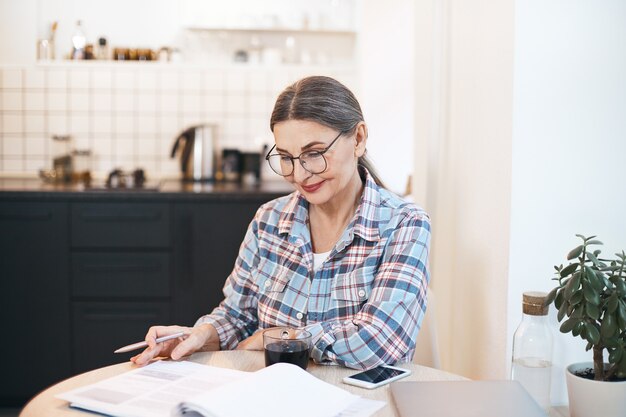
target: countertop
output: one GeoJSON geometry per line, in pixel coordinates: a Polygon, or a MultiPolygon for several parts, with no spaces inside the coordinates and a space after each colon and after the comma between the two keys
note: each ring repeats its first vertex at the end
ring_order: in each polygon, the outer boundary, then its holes
{"type": "Polygon", "coordinates": [[[194,183],[177,180],[165,180],[158,182],[148,182],[145,189],[108,189],[101,183],[94,183],[92,187],[86,187],[82,184],[57,184],[45,183],[39,179],[31,178],[26,179],[14,178],[0,178],[0,199],[4,200],[13,199],[39,199],[52,200],[56,199],[97,200],[101,199],[114,200],[188,200],[221,199],[236,200],[257,199],[261,196],[269,199],[288,194],[293,191],[293,187],[286,181],[272,181],[262,182],[257,185],[248,185],[232,182],[204,183],[194,183]]]}

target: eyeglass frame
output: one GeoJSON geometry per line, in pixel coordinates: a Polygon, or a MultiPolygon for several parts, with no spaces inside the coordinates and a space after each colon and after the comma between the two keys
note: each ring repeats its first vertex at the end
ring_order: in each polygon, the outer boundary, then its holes
{"type": "Polygon", "coordinates": [[[297,159],[304,170],[314,175],[320,174],[324,172],[328,169],[328,162],[324,155],[334,144],[342,135],[350,131],[340,131],[339,133],[331,142],[327,147],[321,150],[308,150],[301,153],[296,157],[289,156],[280,154],[275,154],[271,155],[271,152],[276,148],[276,144],[272,147],[266,155],[265,159],[276,174],[285,177],[287,177],[293,174],[295,170],[295,164],[294,160],[297,159]],[[316,173],[312,172],[303,165],[301,158],[303,154],[314,152],[319,154],[323,159],[325,163],[325,168],[321,171],[316,173]],[[291,161],[292,165],[292,171],[287,175],[276,172],[269,161],[270,156],[274,156],[276,155],[284,157],[288,157],[291,161]]]}

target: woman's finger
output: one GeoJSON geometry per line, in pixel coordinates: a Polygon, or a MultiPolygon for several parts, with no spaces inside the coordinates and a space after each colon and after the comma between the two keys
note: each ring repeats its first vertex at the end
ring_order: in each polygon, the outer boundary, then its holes
{"type": "Polygon", "coordinates": [[[172,359],[177,360],[181,358],[197,351],[201,349],[206,343],[207,335],[202,329],[197,328],[192,330],[188,336],[174,347],[170,355],[172,359]]]}
{"type": "Polygon", "coordinates": [[[180,326],[151,326],[145,337],[145,341],[148,343],[148,347],[141,353],[129,359],[136,364],[142,366],[148,363],[157,356],[169,356],[172,351],[180,342],[180,338],[174,339],[161,343],[156,342],[157,338],[184,331],[188,331],[188,328],[180,326]]]}

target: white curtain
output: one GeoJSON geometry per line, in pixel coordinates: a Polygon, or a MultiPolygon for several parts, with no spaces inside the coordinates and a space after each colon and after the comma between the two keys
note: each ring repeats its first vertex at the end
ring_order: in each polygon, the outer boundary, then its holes
{"type": "Polygon", "coordinates": [[[507,285],[508,275],[513,87],[514,0],[418,0],[416,8],[416,111],[415,120],[416,142],[413,192],[415,199],[425,207],[432,217],[431,285],[437,295],[437,326],[443,369],[475,379],[501,379],[507,377],[507,285]]]}

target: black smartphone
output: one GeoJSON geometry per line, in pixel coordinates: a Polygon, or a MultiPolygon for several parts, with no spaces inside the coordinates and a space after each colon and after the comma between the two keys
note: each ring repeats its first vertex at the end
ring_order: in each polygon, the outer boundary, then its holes
{"type": "Polygon", "coordinates": [[[386,366],[381,366],[346,377],[343,380],[344,383],[364,388],[371,389],[381,386],[405,377],[411,374],[411,371],[399,367],[384,365],[386,366]]]}

